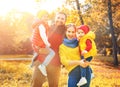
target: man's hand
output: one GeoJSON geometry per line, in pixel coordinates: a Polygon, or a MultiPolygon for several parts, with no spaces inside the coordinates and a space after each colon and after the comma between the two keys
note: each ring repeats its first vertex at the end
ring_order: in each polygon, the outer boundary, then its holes
{"type": "Polygon", "coordinates": [[[45,55],[49,54],[50,51],[49,48],[40,48],[39,50],[39,54],[45,54],[45,55]]]}

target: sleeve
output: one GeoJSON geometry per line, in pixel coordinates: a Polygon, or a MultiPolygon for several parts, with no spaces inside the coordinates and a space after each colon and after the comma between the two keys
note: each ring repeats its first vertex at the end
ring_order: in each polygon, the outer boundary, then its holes
{"type": "Polygon", "coordinates": [[[87,39],[86,42],[86,46],[85,50],[89,52],[92,47],[92,43],[90,39],[87,39]]]}
{"type": "Polygon", "coordinates": [[[46,34],[46,30],[45,27],[41,24],[39,27],[39,32],[42,39],[45,44],[45,45],[49,47],[50,46],[50,42],[49,44],[47,36],[46,34]]]}
{"type": "Polygon", "coordinates": [[[59,50],[60,61],[63,65],[68,66],[69,64],[69,59],[68,61],[65,51],[67,50],[63,49],[65,48],[61,46],[60,45],[59,50]]]}
{"type": "Polygon", "coordinates": [[[39,51],[38,47],[37,49],[36,46],[32,44],[32,47],[34,51],[38,53],[39,51]]]}

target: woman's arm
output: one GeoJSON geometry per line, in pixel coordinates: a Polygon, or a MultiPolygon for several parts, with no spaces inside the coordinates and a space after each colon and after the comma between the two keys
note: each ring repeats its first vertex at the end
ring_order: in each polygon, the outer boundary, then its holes
{"type": "Polygon", "coordinates": [[[70,66],[75,65],[79,65],[84,68],[90,65],[90,62],[86,61],[84,62],[77,60],[73,60],[75,61],[69,61],[69,65],[72,65],[70,66]]]}

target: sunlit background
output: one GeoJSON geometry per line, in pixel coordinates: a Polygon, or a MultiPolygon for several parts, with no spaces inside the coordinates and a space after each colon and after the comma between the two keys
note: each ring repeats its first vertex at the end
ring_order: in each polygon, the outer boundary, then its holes
{"type": "Polygon", "coordinates": [[[65,0],[49,0],[38,2],[37,2],[34,0],[0,0],[0,15],[4,16],[5,15],[10,11],[14,9],[16,10],[29,12],[33,14],[36,14],[37,11],[41,9],[44,9],[50,12],[53,10],[54,10],[59,7],[61,7],[65,0]]]}
{"type": "MultiPolygon", "coordinates": [[[[113,52],[112,47],[112,42],[111,38],[112,36],[110,32],[110,27],[108,17],[108,13],[106,9],[108,9],[108,1],[110,0],[79,0],[79,2],[80,10],[77,9],[76,0],[0,0],[0,87],[29,87],[31,83],[31,75],[32,75],[31,71],[28,67],[30,63],[30,61],[26,60],[26,58],[30,59],[32,58],[33,50],[31,46],[31,40],[30,40],[32,33],[33,28],[32,27],[32,23],[37,13],[41,10],[46,10],[50,13],[49,18],[50,16],[49,20],[53,23],[54,23],[54,19],[56,12],[62,11],[66,13],[67,15],[67,20],[66,24],[69,23],[75,23],[77,27],[78,26],[81,25],[81,22],[80,15],[83,20],[85,24],[89,25],[91,30],[95,32],[96,36],[96,43],[98,51],[98,55],[92,63],[93,70],[95,74],[95,79],[92,80],[91,87],[120,87],[120,67],[116,68],[112,67],[110,67],[114,65],[112,64],[114,57],[113,59],[112,52],[113,52]],[[5,60],[11,60],[12,58],[13,62],[9,61],[8,62],[5,60]],[[24,61],[17,61],[17,59],[22,60],[24,61]],[[1,58],[3,59],[1,62],[1,58]]],[[[120,6],[120,0],[111,0],[112,8],[112,12],[113,25],[115,33],[115,36],[117,40],[118,50],[118,54],[120,55],[120,10],[119,12],[120,6]]],[[[60,82],[59,87],[67,87],[67,73],[65,69],[63,67],[62,73],[60,77],[60,82]]],[[[43,87],[47,87],[47,83],[45,83],[43,87]]],[[[120,62],[120,57],[119,55],[118,61],[119,59],[119,64],[120,62]]]]}
{"type": "MultiPolygon", "coordinates": [[[[49,11],[47,12],[51,12],[56,9],[61,7],[65,2],[67,0],[41,0],[40,2],[36,0],[0,0],[0,15],[2,16],[6,15],[9,11],[13,10],[13,9],[21,11],[29,12],[35,15],[37,11],[43,9],[49,11]]],[[[80,0],[80,3],[84,3],[85,0],[80,0]]]]}
{"type": "MultiPolygon", "coordinates": [[[[36,14],[42,11],[40,10],[46,10],[50,13],[49,16],[49,23],[50,25],[54,23],[54,19],[56,12],[57,12],[61,11],[66,13],[67,14],[67,18],[66,25],[70,23],[74,23],[77,27],[78,26],[82,24],[82,18],[84,22],[84,23],[89,25],[92,31],[95,31],[97,34],[96,38],[102,38],[100,42],[100,39],[96,39],[98,43],[97,43],[100,47],[100,48],[105,46],[103,45],[109,45],[110,48],[111,46],[111,37],[109,29],[108,19],[107,4],[108,1],[100,0],[77,0],[79,1],[79,5],[77,5],[76,0],[0,0],[0,43],[1,41],[0,48],[0,54],[12,54],[17,53],[21,54],[25,53],[26,54],[30,54],[32,49],[29,47],[30,43],[30,39],[32,31],[32,27],[31,26],[34,19],[35,18],[40,16],[36,14]],[[77,6],[81,7],[80,8],[80,10],[77,9],[77,6]],[[104,39],[104,42],[103,44],[103,40],[104,39]],[[5,50],[8,49],[10,50],[5,50]],[[98,8],[99,6],[99,10],[98,8]]],[[[116,37],[118,37],[120,34],[119,35],[120,18],[119,20],[120,14],[120,10],[119,12],[120,6],[119,7],[120,0],[112,0],[113,8],[113,17],[115,32],[116,37]]]]}

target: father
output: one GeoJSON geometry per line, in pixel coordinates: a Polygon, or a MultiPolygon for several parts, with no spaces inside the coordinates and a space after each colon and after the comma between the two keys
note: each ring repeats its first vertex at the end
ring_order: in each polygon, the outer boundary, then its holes
{"type": "MultiPolygon", "coordinates": [[[[51,45],[51,47],[55,52],[55,56],[48,66],[47,67],[47,76],[49,87],[58,87],[60,74],[60,67],[61,69],[60,63],[60,59],[58,53],[60,43],[61,44],[64,37],[65,31],[65,25],[66,19],[67,17],[65,13],[61,12],[60,12],[56,14],[55,19],[55,24],[51,26],[51,30],[49,32],[49,37],[48,39],[51,45]]],[[[46,81],[46,77],[42,75],[42,74],[38,68],[38,65],[42,63],[43,62],[46,55],[44,54],[39,54],[39,56],[38,56],[36,61],[34,63],[34,68],[33,72],[32,79],[31,87],[42,87],[43,83],[46,81]]],[[[45,51],[44,49],[43,51],[45,51]]],[[[47,51],[46,52],[47,54],[47,51]]]]}

